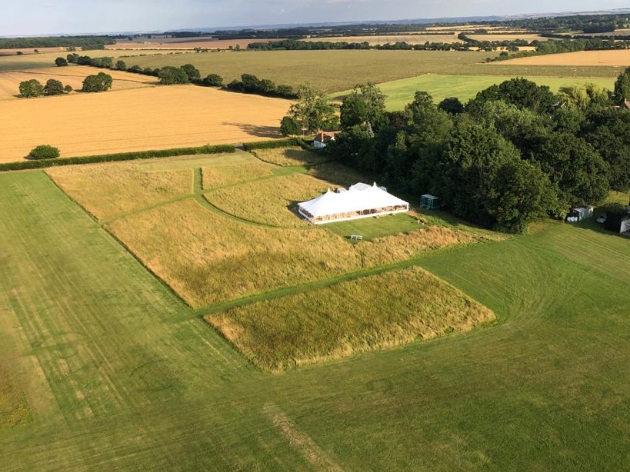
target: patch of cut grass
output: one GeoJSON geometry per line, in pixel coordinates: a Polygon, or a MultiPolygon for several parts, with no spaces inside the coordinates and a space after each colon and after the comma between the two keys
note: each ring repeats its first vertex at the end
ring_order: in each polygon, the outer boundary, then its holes
{"type": "Polygon", "coordinates": [[[335,223],[329,223],[323,226],[334,233],[344,237],[351,235],[361,235],[365,239],[373,239],[417,230],[424,227],[423,222],[424,218],[419,218],[406,213],[390,215],[346,221],[335,223]]]}
{"type": "MultiPolygon", "coordinates": [[[[386,96],[386,108],[391,111],[401,110],[413,100],[416,91],[426,91],[432,96],[436,104],[448,97],[457,97],[464,103],[475,96],[478,92],[493,85],[497,85],[514,76],[500,75],[449,75],[427,74],[421,76],[403,79],[379,84],[378,86],[386,96]]],[[[535,76],[531,75],[524,77],[535,82],[539,85],[548,85],[553,92],[557,92],[560,87],[587,83],[594,83],[602,88],[613,90],[614,78],[594,77],[567,77],[535,76]]],[[[346,91],[332,95],[335,97],[343,97],[350,92],[346,91]]]]}
{"type": "Polygon", "coordinates": [[[262,181],[252,182],[217,190],[204,196],[215,206],[228,213],[247,220],[269,225],[284,227],[302,227],[308,225],[308,222],[296,213],[297,203],[311,199],[321,194],[333,185],[329,183],[304,174],[293,174],[262,181]]]}
{"type": "Polygon", "coordinates": [[[428,339],[457,331],[467,331],[479,323],[491,321],[495,318],[493,313],[458,290],[420,268],[405,269],[343,282],[323,289],[231,309],[221,314],[210,315],[205,318],[260,368],[276,371],[300,365],[349,356],[356,353],[406,344],[418,339],[428,339]]]}
{"type": "Polygon", "coordinates": [[[156,172],[147,172],[142,170],[142,164],[135,162],[123,162],[76,166],[51,167],[45,171],[60,187],[98,219],[104,220],[185,194],[192,192],[193,180],[193,169],[167,170],[156,172]]]}
{"type": "Polygon", "coordinates": [[[328,160],[328,158],[308,151],[296,146],[290,146],[292,147],[265,149],[258,149],[251,151],[255,156],[261,160],[279,166],[307,166],[320,164],[328,160]]]}

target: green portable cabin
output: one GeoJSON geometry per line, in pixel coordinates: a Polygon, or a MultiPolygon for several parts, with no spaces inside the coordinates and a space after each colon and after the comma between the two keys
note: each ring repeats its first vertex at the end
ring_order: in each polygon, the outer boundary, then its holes
{"type": "Polygon", "coordinates": [[[425,194],[421,196],[421,208],[429,210],[438,210],[439,208],[439,201],[438,197],[429,194],[425,194]]]}

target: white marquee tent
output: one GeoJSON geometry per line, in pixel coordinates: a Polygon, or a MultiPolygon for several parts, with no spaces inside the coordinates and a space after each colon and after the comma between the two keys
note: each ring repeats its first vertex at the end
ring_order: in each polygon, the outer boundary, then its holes
{"type": "Polygon", "coordinates": [[[378,187],[375,182],[372,186],[362,183],[357,183],[347,190],[341,189],[336,192],[329,190],[317,198],[298,204],[298,213],[314,224],[319,224],[363,218],[374,216],[405,212],[409,210],[409,203],[390,194],[382,188],[378,187]]]}

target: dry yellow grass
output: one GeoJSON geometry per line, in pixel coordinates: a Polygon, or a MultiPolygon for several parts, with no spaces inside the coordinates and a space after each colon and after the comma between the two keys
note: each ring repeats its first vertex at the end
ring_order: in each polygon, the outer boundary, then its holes
{"type": "Polygon", "coordinates": [[[436,227],[431,227],[405,234],[362,242],[355,245],[321,227],[301,229],[286,229],[268,228],[236,221],[208,209],[190,198],[119,219],[109,224],[108,228],[154,272],[164,280],[185,300],[193,306],[198,307],[283,287],[296,285],[382,264],[400,262],[428,250],[455,244],[468,243],[486,239],[482,236],[436,227]]]}
{"type": "Polygon", "coordinates": [[[273,164],[280,166],[292,166],[315,165],[326,161],[328,158],[307,151],[298,146],[290,146],[292,147],[269,149],[258,149],[253,151],[252,153],[261,160],[273,164]]]}
{"type": "Polygon", "coordinates": [[[546,66],[554,65],[559,66],[606,66],[623,67],[630,66],[630,50],[612,50],[610,51],[586,51],[558,54],[545,55],[520,58],[504,61],[500,61],[494,64],[513,66],[519,65],[546,66]]]}
{"type": "Polygon", "coordinates": [[[106,50],[192,50],[196,48],[209,49],[213,50],[234,48],[238,45],[242,49],[246,49],[248,44],[253,43],[267,43],[270,39],[246,39],[218,40],[214,38],[190,38],[186,39],[178,38],[156,38],[154,39],[139,39],[132,41],[117,41],[115,45],[106,45],[106,50]]]}
{"type": "Polygon", "coordinates": [[[291,103],[285,100],[225,92],[210,88],[183,85],[154,87],[93,94],[81,94],[33,99],[8,100],[3,105],[3,116],[12,118],[1,123],[0,132],[3,136],[0,151],[0,163],[22,160],[38,144],[49,144],[60,148],[63,157],[168,148],[244,142],[268,139],[279,135],[279,123],[291,103]]]}
{"type": "Polygon", "coordinates": [[[335,162],[330,162],[317,165],[309,169],[309,174],[319,179],[327,181],[338,186],[348,187],[358,182],[365,181],[366,179],[366,175],[358,172],[355,170],[335,162]]]}
{"type": "Polygon", "coordinates": [[[269,225],[284,227],[293,227],[306,226],[308,223],[294,212],[298,202],[308,200],[317,196],[334,185],[307,175],[299,174],[294,174],[217,190],[205,196],[215,206],[228,213],[243,219],[269,225]]]}
{"type": "Polygon", "coordinates": [[[270,176],[273,174],[273,166],[254,159],[247,163],[231,163],[227,162],[220,165],[214,165],[202,168],[203,184],[203,189],[209,189],[270,176]]]}
{"type": "Polygon", "coordinates": [[[504,34],[501,30],[493,34],[471,34],[467,36],[470,38],[479,41],[512,41],[522,39],[530,42],[535,40],[542,41],[546,41],[550,39],[537,34],[521,33],[504,34]]]}
{"type": "Polygon", "coordinates": [[[348,272],[359,266],[359,256],[352,246],[339,237],[318,229],[308,230],[295,230],[273,229],[237,222],[210,211],[193,200],[185,200],[115,221],[107,227],[120,239],[153,271],[169,284],[187,303],[197,307],[282,287],[294,285],[348,272]]]}
{"type": "Polygon", "coordinates": [[[55,167],[47,169],[48,175],[68,194],[100,220],[104,220],[185,194],[191,193],[193,185],[193,169],[172,170],[157,172],[146,172],[141,169],[141,164],[134,162],[124,162],[122,163],[109,163],[79,166],[55,167]]]}
{"type": "Polygon", "coordinates": [[[371,45],[382,45],[388,43],[405,42],[409,44],[423,44],[427,42],[448,43],[463,42],[454,34],[420,34],[381,35],[375,36],[370,35],[360,36],[329,37],[313,38],[306,39],[305,41],[316,42],[324,41],[335,42],[339,42],[358,43],[367,42],[371,45]]]}
{"type": "Polygon", "coordinates": [[[440,279],[417,267],[342,282],[322,289],[234,308],[221,314],[210,315],[205,318],[260,368],[277,371],[301,365],[347,356],[357,353],[401,345],[420,339],[428,339],[458,331],[468,331],[478,324],[495,320],[494,313],[440,279]]]}
{"type": "MultiPolygon", "coordinates": [[[[20,82],[32,79],[35,79],[44,85],[48,79],[55,79],[60,81],[65,85],[70,85],[75,90],[80,90],[84,79],[89,75],[97,74],[100,71],[91,67],[83,66],[70,66],[66,67],[53,67],[30,69],[22,71],[14,71],[0,72],[0,100],[19,97],[19,86],[20,82]]],[[[123,90],[133,88],[146,87],[157,83],[156,78],[114,70],[107,70],[106,73],[112,76],[113,80],[112,90],[123,90]]]]}

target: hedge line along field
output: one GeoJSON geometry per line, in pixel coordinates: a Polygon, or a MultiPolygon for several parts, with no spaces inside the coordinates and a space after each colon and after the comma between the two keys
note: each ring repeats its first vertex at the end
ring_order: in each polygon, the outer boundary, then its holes
{"type": "MultiPolygon", "coordinates": [[[[0,100],[13,99],[19,97],[19,86],[21,82],[33,79],[37,80],[44,86],[47,80],[52,79],[58,80],[62,82],[64,86],[69,85],[75,90],[81,90],[84,79],[89,75],[96,74],[102,71],[91,67],[83,66],[69,66],[67,67],[52,67],[32,69],[21,71],[10,71],[0,72],[0,100]]],[[[155,77],[151,77],[114,70],[106,70],[105,72],[113,77],[112,91],[143,87],[154,85],[158,82],[155,77]]]]}
{"type": "Polygon", "coordinates": [[[339,92],[351,89],[357,84],[369,82],[380,83],[428,74],[455,75],[495,75],[508,77],[525,76],[583,78],[595,77],[616,78],[620,72],[616,67],[600,67],[552,65],[534,66],[498,63],[484,63],[485,59],[496,57],[499,52],[413,51],[362,50],[322,50],[318,51],[255,51],[149,56],[126,60],[128,66],[135,65],[154,68],[169,65],[179,66],[189,63],[194,64],[204,76],[210,73],[216,73],[222,76],[226,84],[246,73],[253,74],[260,78],[271,79],[277,84],[286,84],[294,86],[307,82],[327,93],[339,92]]]}
{"type": "Polygon", "coordinates": [[[3,106],[4,113],[13,119],[4,121],[0,128],[3,137],[0,152],[0,162],[11,162],[21,160],[37,145],[48,144],[58,147],[63,157],[158,149],[244,142],[262,140],[280,136],[279,123],[291,104],[285,100],[226,92],[211,88],[184,85],[156,87],[109,92],[6,101],[3,106]]]}
{"type": "Polygon", "coordinates": [[[220,314],[207,316],[206,320],[257,365],[266,370],[276,371],[306,364],[345,357],[361,352],[394,347],[420,339],[427,340],[448,333],[471,330],[474,326],[494,320],[496,316],[489,310],[420,268],[415,267],[404,270],[389,272],[344,282],[309,292],[234,308],[220,314]]]}
{"type": "MultiPolygon", "coordinates": [[[[0,350],[4,369],[13,381],[11,397],[22,399],[0,413],[0,460],[7,471],[115,469],[124,470],[434,470],[624,470],[630,468],[630,384],[630,356],[627,345],[630,298],[627,288],[628,240],[601,230],[593,221],[569,225],[550,222],[538,226],[530,235],[424,253],[415,262],[493,311],[499,320],[491,327],[303,367],[279,376],[259,372],[200,319],[200,314],[218,314],[227,307],[214,305],[204,313],[191,311],[63,193],[42,171],[0,174],[0,240],[7,241],[0,256],[0,350]],[[7,426],[7,411],[29,410],[18,426],[7,426]]],[[[146,164],[181,168],[187,158],[146,164]]],[[[231,275],[222,274],[223,283],[231,283],[231,275]]]]}
{"type": "MultiPolygon", "coordinates": [[[[379,89],[386,95],[386,106],[389,111],[401,110],[413,100],[416,91],[427,91],[433,98],[435,103],[439,103],[443,99],[449,97],[457,97],[464,103],[475,96],[478,92],[496,84],[497,85],[512,77],[487,75],[477,76],[443,75],[428,74],[421,76],[378,84],[379,89]]],[[[539,85],[547,85],[554,92],[558,92],[560,87],[587,83],[592,83],[612,91],[614,84],[614,78],[588,77],[578,79],[570,78],[527,76],[526,78],[535,82],[539,85]]],[[[351,91],[345,91],[331,96],[341,98],[347,95],[351,91]]]]}

